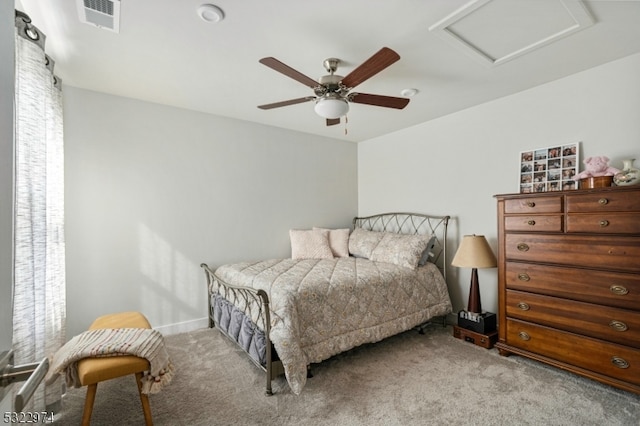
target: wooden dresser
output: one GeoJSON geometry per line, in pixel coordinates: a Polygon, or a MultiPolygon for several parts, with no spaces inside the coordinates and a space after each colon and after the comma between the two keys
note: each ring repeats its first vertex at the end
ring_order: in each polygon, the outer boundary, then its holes
{"type": "Polygon", "coordinates": [[[517,354],[535,359],[631,392],[640,393],[640,186],[529,194],[515,194],[497,195],[498,220],[499,339],[496,345],[502,355],[517,354]]]}

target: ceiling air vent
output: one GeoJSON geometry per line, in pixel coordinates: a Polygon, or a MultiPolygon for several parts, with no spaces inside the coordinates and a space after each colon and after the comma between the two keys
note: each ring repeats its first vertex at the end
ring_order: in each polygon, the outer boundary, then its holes
{"type": "Polygon", "coordinates": [[[109,30],[118,33],[119,31],[120,7],[120,0],[76,0],[80,21],[100,28],[109,30]]]}

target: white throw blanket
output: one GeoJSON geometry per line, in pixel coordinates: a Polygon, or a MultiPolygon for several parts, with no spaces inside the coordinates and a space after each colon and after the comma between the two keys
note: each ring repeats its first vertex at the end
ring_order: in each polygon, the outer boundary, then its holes
{"type": "Polygon", "coordinates": [[[156,330],[139,328],[120,328],[116,329],[97,329],[84,332],[74,337],[56,352],[52,360],[47,379],[48,383],[56,374],[65,374],[67,386],[81,387],[78,375],[78,361],[91,357],[105,357],[131,355],[147,359],[151,365],[149,371],[142,380],[142,393],[149,394],[157,393],[171,381],[174,369],[166,350],[162,334],[156,330]]]}

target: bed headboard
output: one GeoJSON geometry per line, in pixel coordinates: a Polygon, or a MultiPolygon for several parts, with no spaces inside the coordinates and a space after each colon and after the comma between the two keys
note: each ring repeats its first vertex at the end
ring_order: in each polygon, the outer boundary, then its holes
{"type": "Polygon", "coordinates": [[[381,214],[363,217],[356,217],[352,220],[354,229],[358,227],[366,230],[382,232],[390,232],[402,234],[419,234],[436,235],[435,244],[432,251],[434,256],[430,261],[434,263],[441,271],[446,281],[446,268],[447,264],[446,257],[446,246],[448,222],[451,216],[433,216],[416,213],[385,213],[381,214]]]}

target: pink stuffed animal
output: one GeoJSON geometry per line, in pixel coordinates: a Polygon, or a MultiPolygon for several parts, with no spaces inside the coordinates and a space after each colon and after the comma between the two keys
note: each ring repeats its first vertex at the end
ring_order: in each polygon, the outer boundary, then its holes
{"type": "Polygon", "coordinates": [[[576,179],[582,179],[590,177],[607,176],[613,176],[621,171],[617,169],[608,166],[609,158],[605,156],[595,156],[593,157],[588,157],[583,161],[586,166],[584,171],[576,175],[576,179]]]}

